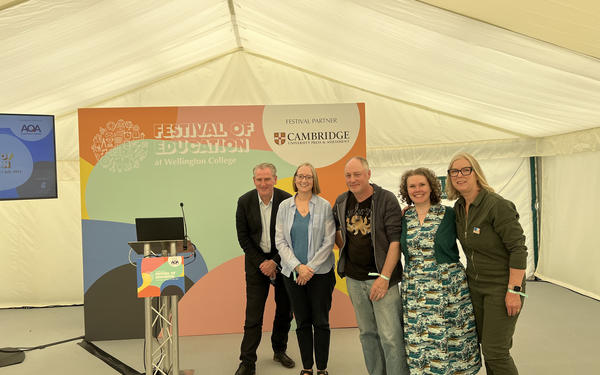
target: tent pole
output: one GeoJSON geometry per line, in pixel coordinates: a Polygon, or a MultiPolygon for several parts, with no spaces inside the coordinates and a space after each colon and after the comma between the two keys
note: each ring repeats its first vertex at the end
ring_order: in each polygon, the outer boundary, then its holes
{"type": "Polygon", "coordinates": [[[538,195],[538,177],[537,158],[532,156],[530,159],[531,192],[531,204],[533,228],[534,266],[537,270],[538,258],[539,245],[538,238],[539,221],[538,212],[539,208],[538,195]]]}

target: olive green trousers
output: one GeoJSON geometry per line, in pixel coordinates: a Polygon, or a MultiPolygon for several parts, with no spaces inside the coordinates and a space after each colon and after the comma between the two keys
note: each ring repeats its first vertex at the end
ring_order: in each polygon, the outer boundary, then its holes
{"type": "MultiPolygon", "coordinates": [[[[515,326],[519,315],[510,317],[507,313],[505,301],[507,290],[507,285],[479,281],[469,278],[468,282],[473,305],[479,341],[482,349],[487,375],[518,375],[518,371],[510,353],[515,326]]],[[[521,297],[522,304],[525,297],[521,297]]]]}

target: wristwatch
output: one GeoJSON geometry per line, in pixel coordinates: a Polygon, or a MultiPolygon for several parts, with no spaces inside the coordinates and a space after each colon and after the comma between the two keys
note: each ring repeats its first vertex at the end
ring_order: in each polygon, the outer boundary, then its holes
{"type": "Polygon", "coordinates": [[[524,297],[528,297],[527,296],[526,294],[522,292],[522,287],[520,286],[510,286],[509,284],[508,288],[508,292],[511,293],[520,295],[524,297]]]}

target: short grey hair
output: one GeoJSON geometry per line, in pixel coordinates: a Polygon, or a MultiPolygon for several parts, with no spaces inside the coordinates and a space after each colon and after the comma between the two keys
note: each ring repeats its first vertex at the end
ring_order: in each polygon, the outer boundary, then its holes
{"type": "Polygon", "coordinates": [[[354,156],[348,160],[346,164],[353,160],[358,160],[366,170],[369,170],[369,164],[366,158],[365,158],[361,156],[354,156]]]}
{"type": "Polygon", "coordinates": [[[276,166],[271,163],[268,163],[264,162],[257,165],[253,168],[253,176],[255,176],[256,170],[259,169],[265,169],[267,168],[271,170],[272,174],[272,175],[274,178],[277,174],[276,166]]]}

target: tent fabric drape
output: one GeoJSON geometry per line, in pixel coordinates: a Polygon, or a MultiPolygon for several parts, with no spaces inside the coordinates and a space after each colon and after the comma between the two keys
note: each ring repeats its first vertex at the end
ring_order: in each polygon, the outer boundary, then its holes
{"type": "MultiPolygon", "coordinates": [[[[600,72],[598,60],[412,0],[381,0],[279,1],[239,0],[234,2],[235,24],[227,0],[182,0],[178,1],[116,0],[31,0],[0,12],[0,46],[4,52],[0,57],[0,81],[10,95],[2,99],[2,107],[13,111],[63,114],[136,89],[206,63],[232,51],[240,49],[377,94],[490,126],[515,135],[538,137],[597,127],[600,97],[600,72]]],[[[394,145],[394,138],[373,147],[394,145]]]]}
{"type": "MultiPolygon", "coordinates": [[[[466,122],[406,104],[390,108],[392,100],[351,87],[262,58],[242,52],[238,52],[140,89],[98,104],[100,106],[207,105],[223,103],[230,97],[228,104],[349,102],[364,100],[367,110],[367,134],[368,144],[399,133],[408,145],[423,138],[423,128],[437,119],[438,131],[431,132],[430,138],[440,143],[450,134],[461,134],[465,138],[472,137],[472,132],[466,122]],[[389,118],[394,118],[394,126],[386,127],[379,133],[377,124],[389,118]]],[[[0,280],[14,287],[1,293],[0,302],[1,307],[32,305],[82,303],[80,196],[78,176],[79,169],[76,113],[57,118],[58,156],[59,199],[52,201],[25,201],[3,202],[2,219],[6,224],[6,233],[0,240],[0,248],[9,249],[10,261],[4,264],[0,280]]],[[[519,160],[535,150],[536,141],[529,139],[509,138],[504,140],[458,143],[451,146],[414,146],[411,151],[394,150],[388,154],[380,148],[368,147],[368,153],[374,172],[374,181],[386,185],[386,180],[378,181],[383,170],[395,171],[389,187],[397,190],[397,181],[402,171],[412,166],[438,164],[441,174],[447,166],[438,162],[448,160],[458,149],[466,149],[484,160],[519,160]]],[[[585,138],[592,141],[594,137],[567,135],[562,137],[568,141],[572,137],[578,142],[585,138]]],[[[519,208],[522,216],[527,215],[527,197],[519,208]]],[[[554,277],[555,269],[546,267],[543,272],[546,277],[554,277]]],[[[511,136],[485,127],[483,131],[506,137],[511,136]]],[[[529,186],[514,188],[524,194],[529,194],[529,186]]],[[[553,137],[550,142],[561,145],[560,137],[553,137]]],[[[519,176],[528,184],[530,179],[519,171],[519,176]]],[[[592,289],[593,283],[588,288],[584,282],[581,290],[592,289]]],[[[546,255],[547,250],[541,253],[541,263],[546,255]]],[[[585,134],[595,134],[594,130],[585,134]]],[[[498,169],[493,165],[490,170],[498,169]]]]}
{"type": "Polygon", "coordinates": [[[558,284],[600,300],[600,274],[597,269],[600,262],[600,247],[597,236],[598,228],[596,216],[600,209],[600,198],[598,187],[600,183],[600,151],[547,157],[542,158],[542,188],[540,256],[536,275],[541,278],[558,284]]]}
{"type": "MultiPolygon", "coordinates": [[[[534,226],[531,209],[531,184],[528,158],[512,157],[514,158],[488,159],[482,158],[478,159],[489,183],[500,195],[514,203],[520,216],[519,222],[523,228],[526,239],[526,244],[528,251],[526,276],[529,278],[533,277],[535,269],[535,262],[533,238],[533,230],[534,226]]],[[[400,167],[381,167],[370,164],[372,168],[372,179],[383,187],[395,193],[399,193],[400,176],[406,171],[420,167],[426,167],[431,169],[439,176],[445,176],[450,158],[445,163],[404,165],[400,167]]],[[[454,201],[442,200],[443,205],[454,206],[454,201]]],[[[461,262],[466,265],[466,259],[461,251],[461,262]]],[[[401,202],[402,207],[406,204],[401,202]]]]}
{"type": "MultiPolygon", "coordinates": [[[[587,274],[596,246],[590,241],[595,230],[593,220],[578,220],[575,228],[561,215],[569,208],[598,208],[595,195],[583,196],[573,182],[583,174],[582,187],[597,190],[598,181],[588,177],[587,168],[597,168],[600,145],[600,60],[577,53],[411,0],[381,0],[279,1],[267,3],[259,0],[182,0],[178,1],[140,0],[30,0],[0,11],[0,80],[4,94],[0,99],[0,113],[54,113],[57,122],[58,200],[2,202],[0,247],[8,259],[0,264],[0,282],[11,287],[0,291],[0,307],[82,303],[81,222],[77,122],[77,108],[85,107],[277,104],[366,102],[367,152],[375,176],[383,176],[383,171],[393,171],[395,180],[409,166],[444,165],[456,151],[469,151],[493,167],[534,156],[543,157],[541,250],[538,274],[593,296],[599,296],[600,280],[587,274]],[[579,239],[571,243],[562,228],[573,228],[579,239]],[[559,263],[567,248],[573,256],[568,265],[559,263]],[[574,206],[565,206],[565,195],[574,206]],[[228,4],[233,4],[234,18],[228,4]]],[[[514,190],[529,190],[524,181],[514,190]]],[[[530,180],[519,168],[518,178],[530,180]]]]}

